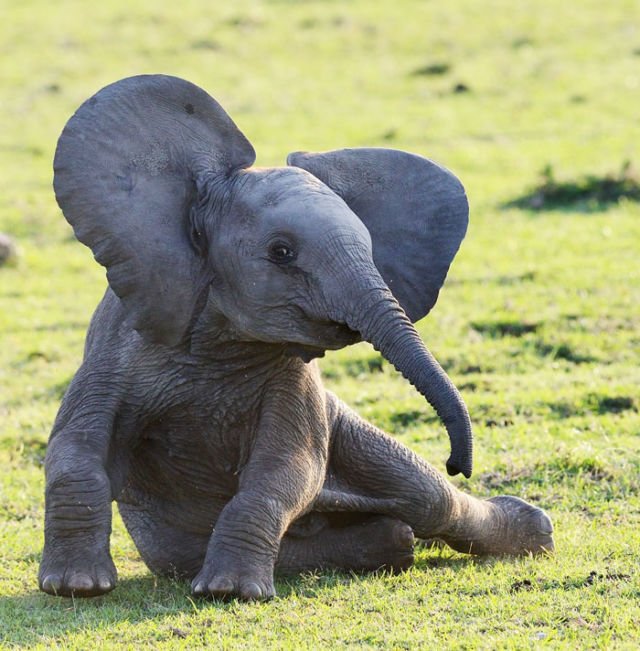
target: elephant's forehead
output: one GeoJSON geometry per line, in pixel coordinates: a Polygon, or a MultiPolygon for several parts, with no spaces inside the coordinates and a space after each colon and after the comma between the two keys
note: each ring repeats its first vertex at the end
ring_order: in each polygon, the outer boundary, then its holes
{"type": "Polygon", "coordinates": [[[323,200],[328,201],[341,201],[339,197],[327,186],[309,172],[298,168],[284,167],[280,168],[253,168],[243,171],[244,181],[243,189],[246,194],[247,201],[260,206],[277,205],[286,201],[306,203],[323,200]]]}
{"type": "Polygon", "coordinates": [[[280,197],[278,201],[272,204],[267,204],[264,209],[265,225],[275,228],[289,228],[300,234],[299,228],[303,228],[303,233],[309,238],[321,238],[326,235],[339,233],[349,233],[358,239],[368,239],[368,231],[362,222],[338,196],[310,191],[299,190],[297,193],[293,193],[280,197]]]}
{"type": "Polygon", "coordinates": [[[341,198],[313,175],[300,168],[288,168],[248,169],[242,188],[242,199],[254,213],[262,216],[264,220],[276,226],[293,223],[302,220],[316,224],[324,229],[340,226],[344,228],[348,226],[358,231],[367,229],[341,198]]]}

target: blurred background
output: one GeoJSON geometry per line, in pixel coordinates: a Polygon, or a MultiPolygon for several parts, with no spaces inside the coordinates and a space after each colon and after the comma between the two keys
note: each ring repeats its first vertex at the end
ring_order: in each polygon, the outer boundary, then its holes
{"type": "Polygon", "coordinates": [[[426,0],[399,0],[394,2],[253,0],[222,2],[187,0],[172,5],[144,0],[111,0],[93,5],[77,0],[3,2],[1,75],[2,89],[0,149],[3,165],[13,169],[9,179],[3,174],[2,195],[24,194],[49,173],[54,144],[66,118],[88,96],[110,82],[134,74],[160,72],[182,76],[202,86],[220,101],[256,145],[260,165],[281,164],[289,148],[327,149],[348,145],[380,145],[415,149],[443,160],[466,178],[474,203],[510,199],[513,192],[503,181],[504,175],[518,177],[524,187],[547,162],[566,173],[615,171],[636,153],[639,124],[633,98],[639,94],[640,38],[636,0],[618,0],[605,8],[590,0],[559,4],[550,0],[533,0],[522,2],[457,0],[453,4],[426,0]]]}
{"type": "MultiPolygon", "coordinates": [[[[593,371],[588,362],[606,362],[605,375],[617,356],[629,355],[637,343],[631,305],[637,306],[638,176],[640,65],[640,19],[637,0],[619,0],[605,8],[591,0],[571,3],[537,0],[515,3],[504,0],[440,2],[430,1],[237,0],[231,3],[185,0],[171,5],[147,0],[113,0],[90,4],[75,0],[4,2],[0,44],[0,230],[13,239],[13,265],[0,271],[4,369],[19,367],[30,395],[50,383],[53,399],[45,404],[37,434],[47,430],[57,398],[78,363],[86,323],[105,286],[103,269],[91,261],[91,252],[76,243],[55,202],[51,188],[53,154],[59,132],[78,105],[103,86],[128,75],[159,72],[181,76],[202,86],[220,102],[256,147],[258,165],[283,165],[288,151],[330,149],[348,146],[398,147],[430,157],[453,170],[466,185],[471,205],[471,226],[439,303],[421,331],[450,372],[542,369],[554,362],[571,374],[593,371]],[[503,364],[491,361],[504,354],[503,364]]],[[[16,385],[14,374],[0,371],[6,394],[25,396],[25,384],[16,385]]],[[[375,406],[377,395],[351,395],[353,387],[345,386],[346,396],[375,406]]],[[[25,431],[11,410],[11,433],[25,431]]],[[[328,374],[340,375],[330,361],[324,364],[328,374]]],[[[510,378],[496,400],[503,405],[510,378]]]]}

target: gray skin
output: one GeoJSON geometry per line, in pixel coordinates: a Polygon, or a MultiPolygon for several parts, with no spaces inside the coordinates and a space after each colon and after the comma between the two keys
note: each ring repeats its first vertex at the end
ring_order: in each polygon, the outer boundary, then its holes
{"type": "Polygon", "coordinates": [[[523,554],[553,551],[552,526],[545,512],[513,496],[480,500],[460,492],[437,471],[404,446],[360,418],[323,387],[314,358],[362,339],[371,342],[430,402],[444,422],[453,444],[447,471],[471,474],[471,428],[463,400],[418,336],[412,324],[430,310],[466,230],[468,207],[461,185],[449,172],[418,156],[392,150],[360,149],[289,156],[289,168],[253,169],[254,150],[220,106],[202,90],[177,78],[156,75],[127,78],[100,91],[76,112],[61,135],[54,164],[56,197],[77,235],[107,269],[109,286],[89,328],[83,361],[66,394],[52,431],[46,458],[45,544],[39,577],[40,588],[53,595],[94,596],[114,589],[117,574],[108,550],[113,499],[145,563],[158,574],[189,578],[195,595],[265,599],[274,595],[273,571],[287,573],[326,568],[350,570],[403,569],[412,563],[413,538],[439,538],[458,551],[476,554],[523,554]]]}

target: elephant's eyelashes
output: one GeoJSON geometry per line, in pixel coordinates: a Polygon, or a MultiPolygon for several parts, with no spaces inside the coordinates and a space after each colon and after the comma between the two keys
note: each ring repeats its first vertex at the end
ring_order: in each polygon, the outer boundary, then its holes
{"type": "Polygon", "coordinates": [[[296,256],[294,252],[289,245],[282,243],[275,243],[269,247],[269,260],[278,264],[286,264],[292,262],[296,256]]]}

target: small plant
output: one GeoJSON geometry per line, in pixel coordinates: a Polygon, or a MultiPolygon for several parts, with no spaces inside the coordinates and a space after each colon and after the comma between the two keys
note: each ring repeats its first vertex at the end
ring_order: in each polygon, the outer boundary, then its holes
{"type": "Polygon", "coordinates": [[[532,191],[525,195],[508,203],[506,207],[515,207],[539,211],[543,210],[558,209],[601,210],[612,204],[617,203],[624,198],[634,201],[640,201],[640,180],[630,161],[626,160],[617,174],[608,174],[604,176],[586,175],[572,181],[558,181],[552,165],[548,164],[541,170],[539,183],[532,191]]]}
{"type": "Polygon", "coordinates": [[[499,338],[507,336],[517,337],[521,337],[527,334],[536,332],[539,328],[541,324],[536,322],[513,320],[508,320],[486,321],[487,322],[474,321],[471,325],[474,330],[484,335],[494,338],[499,338]]]}
{"type": "Polygon", "coordinates": [[[434,62],[415,69],[412,73],[413,76],[440,76],[445,74],[449,72],[451,68],[450,64],[446,62],[434,62]]]}

